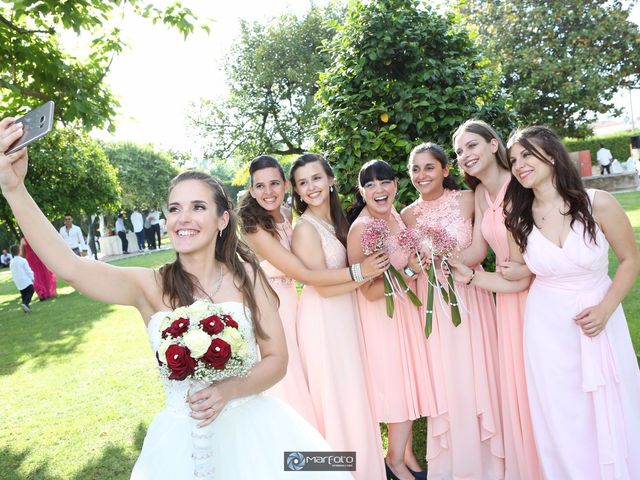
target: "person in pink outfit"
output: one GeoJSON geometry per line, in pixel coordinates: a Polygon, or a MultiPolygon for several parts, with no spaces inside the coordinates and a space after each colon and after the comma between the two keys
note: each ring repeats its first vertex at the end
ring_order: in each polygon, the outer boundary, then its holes
{"type": "MultiPolygon", "coordinates": [[[[503,142],[493,128],[483,121],[469,120],[460,126],[453,135],[454,148],[460,167],[464,171],[466,183],[475,191],[475,210],[473,244],[461,254],[460,261],[473,267],[485,259],[488,244],[496,255],[496,269],[508,278],[523,278],[531,275],[525,265],[509,261],[508,235],[504,223],[504,196],[511,177],[510,167],[503,142]]],[[[501,401],[505,451],[505,480],[538,480],[542,478],[535,445],[527,394],[523,350],[524,307],[527,295],[526,291],[512,293],[496,293],[496,317],[498,348],[499,389],[501,401]]]]}
{"type": "Polygon", "coordinates": [[[40,301],[44,301],[57,295],[57,287],[55,274],[49,270],[46,266],[35,253],[25,238],[22,238],[20,243],[25,257],[30,267],[34,273],[34,280],[33,285],[36,293],[40,301]]]}
{"type": "MultiPolygon", "coordinates": [[[[427,454],[429,478],[435,480],[470,479],[495,480],[504,478],[504,452],[497,386],[497,346],[494,302],[490,293],[456,281],[455,288],[462,322],[457,326],[453,325],[451,308],[437,291],[433,303],[432,331],[426,341],[435,404],[430,407],[427,431],[427,454]]],[[[408,226],[444,231],[455,240],[458,251],[467,248],[472,242],[472,224],[474,213],[474,196],[472,191],[461,191],[449,173],[448,158],[440,146],[430,143],[415,146],[410,155],[408,167],[412,183],[421,196],[402,211],[402,218],[408,226]]],[[[419,298],[427,305],[427,278],[421,274],[417,282],[419,298]]],[[[431,257],[429,241],[425,236],[421,250],[431,257]]],[[[448,283],[439,270],[440,282],[448,283]]],[[[425,307],[420,308],[422,319],[426,314],[425,307]]]]}
{"type": "MultiPolygon", "coordinates": [[[[251,185],[248,192],[241,200],[238,209],[243,238],[261,260],[260,264],[279,299],[279,313],[283,323],[289,356],[288,368],[285,377],[268,391],[293,407],[310,423],[317,427],[317,422],[306,379],[301,362],[297,336],[297,317],[298,296],[294,282],[294,278],[310,285],[328,285],[352,282],[348,268],[318,271],[308,269],[291,251],[291,240],[293,231],[290,220],[291,212],[283,207],[284,196],[289,187],[282,168],[275,158],[264,155],[252,159],[249,168],[251,185]]],[[[362,264],[364,276],[372,277],[382,272],[374,265],[379,259],[372,258],[362,264]]]]}
{"type": "MultiPolygon", "coordinates": [[[[640,478],[640,409],[640,374],[625,317],[620,303],[633,284],[640,269],[640,257],[629,220],[619,203],[607,191],[586,190],[559,137],[547,127],[533,126],[514,132],[508,143],[512,177],[505,198],[507,207],[506,226],[511,235],[510,256],[515,261],[524,261],[535,276],[530,287],[525,308],[524,341],[525,366],[534,435],[544,479],[591,480],[628,480],[640,478]],[[610,244],[619,262],[613,281],[608,277],[608,254],[610,244]]],[[[455,268],[456,279],[496,291],[516,291],[526,287],[529,280],[509,281],[495,273],[475,271],[461,264],[455,268]]]]}
{"type": "MultiPolygon", "coordinates": [[[[387,316],[383,280],[381,276],[373,282],[367,282],[358,288],[357,293],[360,326],[364,340],[364,354],[370,374],[371,397],[374,403],[378,422],[388,423],[388,445],[386,464],[389,478],[407,480],[426,477],[413,453],[412,442],[412,420],[428,415],[429,391],[428,366],[422,324],[418,309],[406,296],[402,298],[396,297],[393,318],[387,316]]],[[[351,224],[347,242],[349,260],[353,262],[362,261],[365,257],[362,246],[362,237],[368,223],[375,219],[384,220],[391,234],[384,245],[394,267],[400,272],[407,272],[413,277],[420,268],[415,252],[411,255],[398,244],[398,236],[406,227],[393,205],[397,191],[397,175],[389,164],[381,160],[373,160],[364,164],[359,173],[356,201],[347,214],[351,224]]],[[[406,278],[407,285],[415,290],[414,279],[406,278]]]]}
{"type": "MultiPolygon", "coordinates": [[[[364,344],[358,323],[358,314],[354,291],[356,286],[354,281],[328,287],[314,287],[307,285],[302,289],[297,316],[300,351],[320,431],[331,446],[338,451],[356,451],[356,465],[354,477],[359,480],[381,480],[386,478],[380,432],[372,400],[369,395],[368,375],[364,355],[364,344]]],[[[320,154],[304,154],[293,162],[290,173],[290,180],[293,187],[293,208],[301,216],[295,227],[292,242],[292,250],[308,268],[316,270],[343,269],[347,264],[346,240],[349,226],[341,207],[331,167],[320,154]]],[[[379,268],[387,269],[389,257],[383,257],[378,263],[379,268]]],[[[359,272],[354,270],[354,277],[360,278],[359,272]]]]}

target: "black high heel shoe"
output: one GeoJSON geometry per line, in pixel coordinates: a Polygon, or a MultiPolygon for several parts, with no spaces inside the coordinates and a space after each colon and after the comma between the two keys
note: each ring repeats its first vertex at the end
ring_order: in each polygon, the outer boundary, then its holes
{"type": "Polygon", "coordinates": [[[414,471],[410,468],[407,465],[407,468],[412,475],[413,475],[416,480],[426,480],[427,478],[427,472],[426,470],[422,471],[414,471]]]}
{"type": "Polygon", "coordinates": [[[396,475],[395,475],[386,462],[386,460],[384,461],[385,465],[386,475],[387,480],[400,480],[400,478],[396,475]]]}

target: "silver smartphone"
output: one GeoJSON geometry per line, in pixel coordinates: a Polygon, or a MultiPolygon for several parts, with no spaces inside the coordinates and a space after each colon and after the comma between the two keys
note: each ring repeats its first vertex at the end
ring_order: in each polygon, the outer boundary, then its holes
{"type": "Polygon", "coordinates": [[[12,144],[5,154],[11,154],[32,143],[45,135],[51,131],[53,126],[54,108],[54,101],[48,101],[15,121],[23,124],[23,133],[22,137],[12,144]]]}

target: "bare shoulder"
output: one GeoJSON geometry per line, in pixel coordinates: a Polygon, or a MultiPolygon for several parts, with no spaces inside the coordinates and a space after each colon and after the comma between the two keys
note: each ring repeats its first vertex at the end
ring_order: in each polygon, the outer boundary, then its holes
{"type": "Polygon", "coordinates": [[[416,200],[401,210],[400,215],[404,223],[408,225],[412,225],[416,223],[415,209],[417,204],[418,200],[416,200]]]}

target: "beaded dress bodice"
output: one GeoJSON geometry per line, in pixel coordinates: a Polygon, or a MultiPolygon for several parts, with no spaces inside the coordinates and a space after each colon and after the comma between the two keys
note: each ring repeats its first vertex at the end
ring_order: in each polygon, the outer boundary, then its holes
{"type": "Polygon", "coordinates": [[[345,246],[338,240],[335,234],[335,228],[331,225],[323,221],[307,210],[303,214],[300,218],[301,221],[306,221],[314,227],[320,236],[325,259],[326,267],[330,269],[335,269],[347,267],[347,254],[345,246]]]}
{"type": "MultiPolygon", "coordinates": [[[[269,281],[273,286],[278,285],[289,285],[293,284],[293,280],[286,275],[267,260],[262,260],[260,263],[261,267],[265,273],[269,281]]],[[[282,246],[291,252],[291,241],[293,230],[289,221],[285,218],[283,222],[275,224],[278,235],[278,239],[282,246]]]]}
{"type": "Polygon", "coordinates": [[[445,189],[443,195],[434,200],[418,200],[410,207],[416,219],[418,227],[434,227],[443,228],[457,241],[458,249],[462,250],[471,244],[472,236],[472,222],[470,218],[466,218],[462,217],[461,204],[462,191],[445,189]]]}

